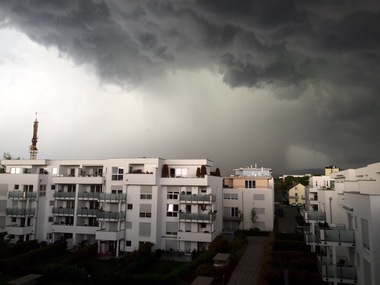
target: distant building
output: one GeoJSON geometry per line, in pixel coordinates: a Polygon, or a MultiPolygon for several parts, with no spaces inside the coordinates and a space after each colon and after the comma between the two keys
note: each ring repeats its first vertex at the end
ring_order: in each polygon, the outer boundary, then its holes
{"type": "Polygon", "coordinates": [[[339,172],[340,170],[339,168],[334,165],[330,166],[326,166],[325,169],[325,176],[329,176],[333,173],[339,172]]]}
{"type": "Polygon", "coordinates": [[[300,206],[304,207],[305,203],[305,186],[299,183],[295,183],[294,185],[290,186],[288,190],[289,200],[289,205],[296,206],[300,206]]]}
{"type": "Polygon", "coordinates": [[[375,163],[362,168],[345,170],[333,173],[329,176],[324,176],[331,178],[328,185],[326,179],[323,184],[319,183],[317,192],[318,198],[317,211],[303,211],[302,213],[306,221],[310,223],[310,232],[305,234],[306,243],[311,245],[313,251],[318,252],[318,266],[323,280],[332,284],[380,284],[380,246],[378,242],[380,238],[380,173],[380,163],[375,163]]]}
{"type": "Polygon", "coordinates": [[[307,176],[307,177],[311,177],[313,175],[311,174],[297,175],[287,174],[289,175],[285,175],[279,176],[279,179],[283,179],[281,180],[285,181],[286,177],[290,176],[300,178],[307,176]]]}
{"type": "Polygon", "coordinates": [[[263,230],[273,230],[274,212],[274,183],[272,175],[272,170],[268,168],[245,167],[245,168],[234,169],[234,174],[228,177],[224,177],[223,200],[223,230],[227,231],[241,229],[249,229],[254,226],[263,230]],[[254,225],[252,224],[251,217],[251,211],[254,208],[258,218],[254,225]]]}
{"type": "Polygon", "coordinates": [[[168,251],[180,251],[189,254],[193,250],[207,249],[209,244],[214,238],[222,233],[223,191],[222,178],[209,175],[213,162],[206,159],[129,158],[131,159],[82,160],[50,160],[44,159],[22,160],[3,160],[2,164],[6,165],[6,173],[0,174],[0,205],[4,210],[6,217],[0,215],[0,226],[4,227],[13,242],[35,239],[52,243],[61,239],[67,240],[69,248],[98,242],[99,253],[119,256],[119,251],[133,251],[146,242],[154,243],[156,249],[164,249],[168,251]],[[197,177],[197,171],[203,164],[208,174],[197,177]]]}

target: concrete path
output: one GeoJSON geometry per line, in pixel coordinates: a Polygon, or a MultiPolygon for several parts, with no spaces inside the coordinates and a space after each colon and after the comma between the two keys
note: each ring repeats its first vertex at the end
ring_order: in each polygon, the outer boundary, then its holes
{"type": "Polygon", "coordinates": [[[247,237],[249,242],[249,243],[245,252],[239,263],[235,269],[227,285],[248,285],[257,284],[257,280],[263,256],[264,247],[267,237],[247,237]]]}

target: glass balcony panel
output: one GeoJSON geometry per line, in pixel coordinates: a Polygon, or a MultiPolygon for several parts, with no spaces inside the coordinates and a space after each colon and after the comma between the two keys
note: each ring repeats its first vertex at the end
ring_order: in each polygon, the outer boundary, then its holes
{"type": "Polygon", "coordinates": [[[74,209],[62,208],[53,208],[53,214],[58,215],[62,215],[69,216],[74,215],[74,209]]]}
{"type": "Polygon", "coordinates": [[[8,193],[8,197],[11,199],[36,199],[37,197],[37,192],[32,192],[14,191],[9,191],[8,193]]]}
{"type": "Polygon", "coordinates": [[[180,220],[189,220],[206,221],[211,221],[215,220],[216,216],[215,214],[192,214],[180,213],[180,220]]]}
{"type": "Polygon", "coordinates": [[[183,201],[188,201],[205,202],[214,202],[215,200],[215,196],[213,195],[180,195],[180,200],[183,201]]]}
{"type": "Polygon", "coordinates": [[[122,193],[118,194],[100,193],[99,194],[99,200],[104,201],[120,201],[125,200],[126,196],[127,195],[122,193]]]}
{"type": "Polygon", "coordinates": [[[97,216],[99,212],[99,210],[95,209],[78,209],[77,212],[78,215],[89,216],[97,216]]]}
{"type": "Polygon", "coordinates": [[[110,220],[114,220],[123,219],[124,217],[124,212],[98,212],[97,218],[100,219],[110,220]]]}
{"type": "Polygon", "coordinates": [[[6,209],[6,213],[7,215],[16,216],[30,216],[35,215],[35,209],[33,208],[24,209],[12,208],[8,208],[6,209]]]}
{"type": "Polygon", "coordinates": [[[69,199],[74,199],[75,197],[75,192],[57,192],[53,194],[54,198],[69,199]]]}
{"type": "Polygon", "coordinates": [[[78,198],[81,199],[87,199],[92,200],[99,199],[101,193],[89,193],[83,192],[85,193],[78,193],[78,198]]]}

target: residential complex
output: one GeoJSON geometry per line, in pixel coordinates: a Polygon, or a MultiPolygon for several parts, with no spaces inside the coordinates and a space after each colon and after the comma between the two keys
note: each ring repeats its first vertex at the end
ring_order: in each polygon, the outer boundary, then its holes
{"type": "Polygon", "coordinates": [[[257,168],[253,166],[249,167],[234,169],[234,174],[228,177],[224,177],[223,202],[223,231],[229,231],[239,229],[249,229],[252,227],[256,227],[262,230],[272,230],[274,221],[274,181],[272,175],[272,170],[268,168],[257,168]],[[251,220],[251,212],[253,208],[257,216],[257,221],[253,224],[251,220]]]}
{"type": "Polygon", "coordinates": [[[312,250],[317,252],[319,269],[324,281],[334,284],[380,284],[380,246],[377,242],[380,238],[380,162],[366,167],[335,172],[323,177],[311,177],[310,182],[310,189],[318,189],[310,193],[316,193],[317,197],[316,211],[307,210],[302,212],[306,221],[310,223],[310,232],[305,234],[306,243],[312,246],[312,250]]]}
{"type": "Polygon", "coordinates": [[[131,159],[81,160],[49,160],[45,159],[25,160],[3,160],[2,164],[6,166],[6,173],[0,174],[0,207],[4,208],[5,215],[1,216],[0,208],[0,230],[3,225],[13,241],[35,239],[53,242],[62,239],[67,240],[69,248],[98,242],[100,254],[106,253],[118,255],[120,251],[133,251],[146,242],[154,243],[156,249],[164,249],[170,251],[180,251],[189,254],[193,250],[207,249],[208,245],[214,238],[222,233],[223,191],[222,178],[209,175],[213,162],[206,159],[184,159],[137,158],[131,159]],[[206,174],[197,175],[197,169],[205,166],[206,174]]]}

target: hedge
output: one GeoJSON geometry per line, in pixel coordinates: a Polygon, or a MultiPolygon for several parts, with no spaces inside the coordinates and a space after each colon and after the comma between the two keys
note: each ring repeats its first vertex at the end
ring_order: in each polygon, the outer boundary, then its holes
{"type": "Polygon", "coordinates": [[[86,280],[87,278],[87,272],[83,268],[81,269],[74,265],[65,265],[57,263],[53,264],[51,264],[46,267],[42,272],[44,276],[50,280],[54,280],[70,282],[82,282],[86,280]]]}
{"type": "Polygon", "coordinates": [[[0,259],[3,259],[13,257],[27,252],[35,249],[39,247],[41,245],[39,245],[37,240],[28,240],[30,241],[26,241],[14,244],[9,244],[1,251],[0,252],[0,259]]]}
{"type": "Polygon", "coordinates": [[[95,243],[77,250],[71,253],[66,259],[61,262],[64,265],[76,265],[80,267],[84,266],[88,263],[88,259],[89,260],[97,255],[98,243],[95,243]]]}

